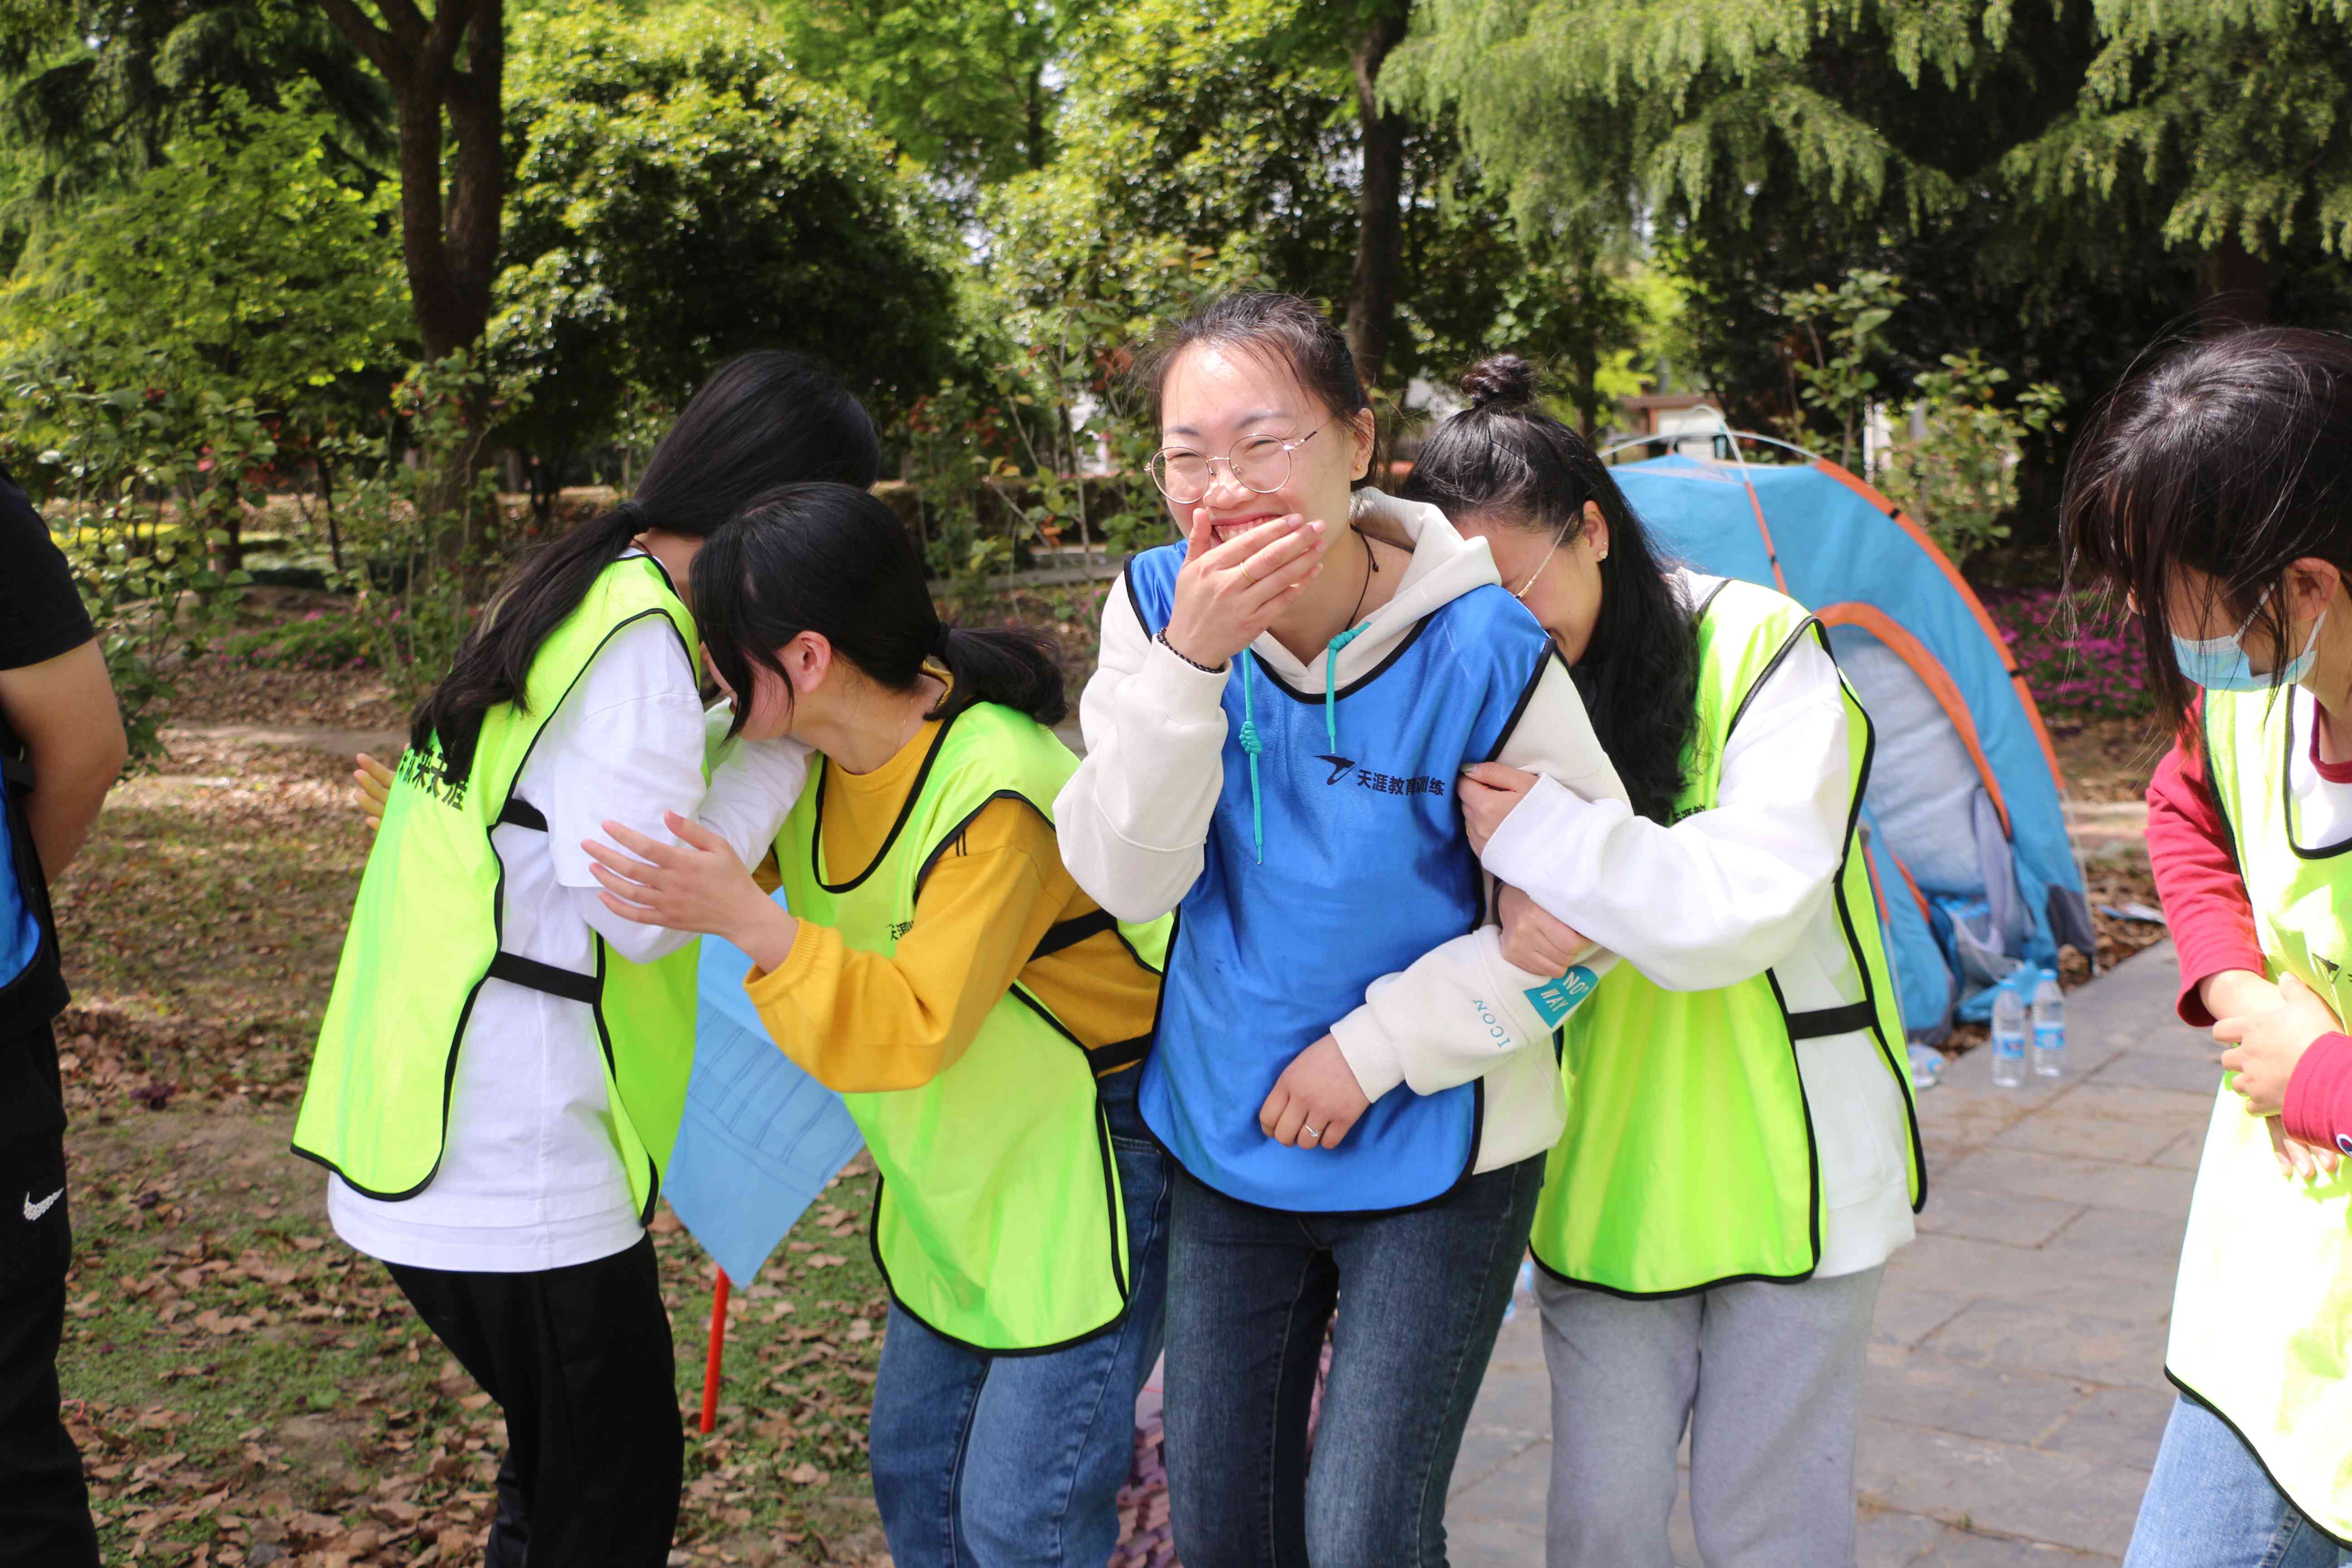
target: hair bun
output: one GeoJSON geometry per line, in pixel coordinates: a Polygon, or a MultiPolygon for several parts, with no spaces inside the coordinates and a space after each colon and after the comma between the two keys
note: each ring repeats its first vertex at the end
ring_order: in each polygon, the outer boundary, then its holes
{"type": "Polygon", "coordinates": [[[1506,353],[1486,357],[1464,375],[1458,384],[1469,397],[1472,409],[1497,406],[1508,409],[1531,405],[1536,402],[1537,374],[1535,367],[1519,355],[1506,353]]]}

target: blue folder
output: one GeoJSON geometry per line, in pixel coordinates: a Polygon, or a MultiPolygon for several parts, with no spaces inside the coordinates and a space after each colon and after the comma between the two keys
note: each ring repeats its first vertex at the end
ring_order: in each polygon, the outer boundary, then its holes
{"type": "Polygon", "coordinates": [[[751,962],[740,950],[708,935],[700,944],[696,1052],[680,1131],[665,1180],[665,1196],[682,1222],[734,1280],[749,1283],[820,1192],[863,1147],[862,1136],[840,1098],[792,1062],[771,1039],[742,987],[751,962]]]}

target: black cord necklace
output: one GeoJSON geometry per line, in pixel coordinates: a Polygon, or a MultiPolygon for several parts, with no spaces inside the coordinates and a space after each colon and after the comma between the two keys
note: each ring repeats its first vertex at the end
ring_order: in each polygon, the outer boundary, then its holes
{"type": "Polygon", "coordinates": [[[1371,539],[1351,523],[1351,531],[1357,534],[1365,550],[1368,567],[1359,595],[1342,631],[1357,626],[1363,603],[1368,595],[1370,577],[1379,571],[1376,555],[1371,539]]]}

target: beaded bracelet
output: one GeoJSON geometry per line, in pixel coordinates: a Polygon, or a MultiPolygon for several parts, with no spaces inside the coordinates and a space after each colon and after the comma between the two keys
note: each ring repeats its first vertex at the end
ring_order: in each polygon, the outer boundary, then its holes
{"type": "Polygon", "coordinates": [[[1170,642],[1163,628],[1155,634],[1152,639],[1187,665],[1204,673],[1226,673],[1223,668],[1203,665],[1185,655],[1170,642]]]}

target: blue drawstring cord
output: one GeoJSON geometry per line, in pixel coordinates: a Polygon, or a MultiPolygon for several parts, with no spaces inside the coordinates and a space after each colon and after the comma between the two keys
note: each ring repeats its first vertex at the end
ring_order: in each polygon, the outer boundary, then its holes
{"type": "MultiPolygon", "coordinates": [[[[1238,741],[1246,756],[1251,793],[1254,847],[1257,864],[1263,865],[1263,807],[1259,764],[1263,743],[1255,723],[1252,688],[1254,661],[1248,649],[1239,653],[1244,714],[1238,741]]],[[[1336,708],[1336,655],[1367,629],[1360,624],[1335,637],[1327,647],[1326,690],[1324,703],[1328,742],[1332,754],[1338,754],[1336,708]]]]}
{"type": "Polygon", "coordinates": [[[1336,755],[1339,752],[1336,719],[1336,655],[1359,637],[1367,627],[1361,623],[1335,637],[1327,646],[1326,691],[1324,704],[1327,725],[1327,739],[1330,752],[1336,755]]]}
{"type": "Polygon", "coordinates": [[[1255,725],[1251,679],[1253,662],[1250,653],[1245,649],[1239,654],[1245,716],[1238,738],[1246,755],[1251,792],[1254,842],[1257,865],[1263,865],[1263,823],[1259,768],[1262,742],[1255,725]]]}

